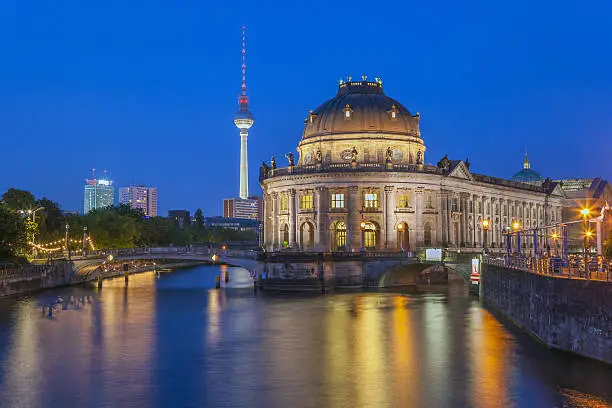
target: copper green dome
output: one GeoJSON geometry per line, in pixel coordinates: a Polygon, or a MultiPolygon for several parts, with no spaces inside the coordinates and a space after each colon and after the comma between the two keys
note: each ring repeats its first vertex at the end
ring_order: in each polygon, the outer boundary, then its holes
{"type": "Polygon", "coordinates": [[[531,169],[530,162],[526,153],[525,158],[523,165],[523,169],[515,174],[510,180],[513,181],[528,183],[540,183],[544,181],[544,178],[537,172],[531,169]]]}

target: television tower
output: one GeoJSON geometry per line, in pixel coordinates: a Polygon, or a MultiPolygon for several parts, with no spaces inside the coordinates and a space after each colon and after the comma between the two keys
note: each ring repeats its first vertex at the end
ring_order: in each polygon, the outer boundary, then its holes
{"type": "Polygon", "coordinates": [[[246,61],[245,26],[242,26],[242,78],[241,93],[239,97],[239,108],[234,118],[234,123],[240,130],[241,145],[240,152],[240,188],[239,197],[242,199],[248,199],[248,160],[247,147],[248,129],[253,125],[254,121],[253,116],[249,110],[246,81],[246,61]]]}

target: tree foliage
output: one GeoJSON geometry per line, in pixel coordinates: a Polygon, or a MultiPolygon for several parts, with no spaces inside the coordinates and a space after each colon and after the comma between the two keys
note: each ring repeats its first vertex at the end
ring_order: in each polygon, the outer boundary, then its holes
{"type": "Polygon", "coordinates": [[[218,243],[228,243],[234,241],[252,241],[256,239],[256,233],[216,228],[205,228],[204,219],[201,209],[195,211],[193,224],[185,223],[181,227],[176,220],[159,217],[145,217],[141,210],[134,209],[127,205],[121,205],[93,210],[87,214],[66,216],[62,213],[58,204],[47,198],[36,200],[32,194],[24,190],[11,189],[2,196],[3,200],[0,204],[0,258],[24,255],[31,249],[29,243],[34,242],[41,244],[62,239],[65,235],[65,225],[70,225],[69,233],[72,239],[81,237],[85,226],[97,248],[129,248],[139,246],[185,246],[195,244],[218,243]],[[36,223],[28,216],[18,211],[45,207],[36,213],[36,223]]]}
{"type": "Polygon", "coordinates": [[[0,258],[10,258],[23,255],[26,253],[28,245],[26,228],[23,217],[18,213],[10,208],[5,204],[0,203],[0,258]]]}
{"type": "Polygon", "coordinates": [[[2,200],[7,207],[12,210],[17,211],[22,211],[33,210],[35,205],[35,198],[30,192],[13,188],[11,188],[2,195],[2,200]]]}

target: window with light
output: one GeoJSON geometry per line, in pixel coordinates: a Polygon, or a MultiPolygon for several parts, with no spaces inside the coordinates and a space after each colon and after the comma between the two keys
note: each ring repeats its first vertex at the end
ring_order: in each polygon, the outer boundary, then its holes
{"type": "Polygon", "coordinates": [[[346,249],[346,234],[347,230],[346,225],[342,222],[341,221],[336,224],[335,233],[335,249],[339,251],[342,251],[346,249]]]}
{"type": "Polygon", "coordinates": [[[313,207],[313,196],[311,195],[302,195],[301,198],[301,208],[304,209],[312,209],[313,207]]]}
{"type": "Polygon", "coordinates": [[[374,224],[370,223],[365,223],[364,231],[363,235],[364,243],[364,247],[371,250],[376,248],[376,228],[374,224]]]}
{"type": "Polygon", "coordinates": [[[287,196],[282,196],[281,199],[280,206],[280,210],[283,211],[287,211],[288,209],[288,200],[287,196]]]}
{"type": "Polygon", "coordinates": [[[374,193],[366,193],[365,196],[365,207],[368,208],[378,208],[378,194],[374,193]]]}
{"type": "Polygon", "coordinates": [[[401,208],[409,208],[409,195],[407,194],[400,194],[398,198],[398,207],[401,208]]]}
{"type": "Polygon", "coordinates": [[[344,208],[345,206],[344,198],[344,194],[332,194],[331,197],[331,208],[344,208]]]}

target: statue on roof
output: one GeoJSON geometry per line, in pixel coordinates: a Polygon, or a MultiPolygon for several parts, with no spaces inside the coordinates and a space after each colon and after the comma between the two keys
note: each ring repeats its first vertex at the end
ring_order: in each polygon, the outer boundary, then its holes
{"type": "Polygon", "coordinates": [[[276,161],[274,155],[272,155],[271,160],[271,167],[272,169],[276,169],[277,165],[276,167],[276,161]]]}
{"type": "Polygon", "coordinates": [[[386,152],[386,162],[388,163],[392,163],[392,151],[390,147],[389,146],[386,152]]]}
{"type": "Polygon", "coordinates": [[[451,162],[448,158],[448,154],[447,154],[437,163],[437,167],[446,171],[450,170],[451,162]]]}
{"type": "Polygon", "coordinates": [[[350,152],[351,154],[351,161],[356,163],[357,159],[358,152],[355,146],[354,145],[350,152]]]}
{"type": "Polygon", "coordinates": [[[464,163],[467,169],[469,170],[471,164],[469,160],[469,158],[466,158],[465,162],[464,163]]]}
{"type": "Polygon", "coordinates": [[[284,156],[288,159],[289,166],[294,166],[294,156],[292,152],[289,153],[284,156]]]}

